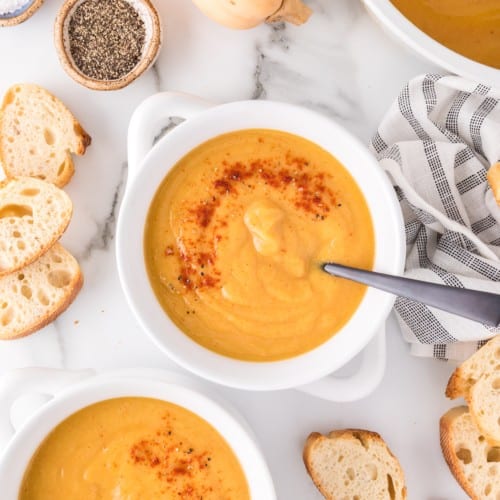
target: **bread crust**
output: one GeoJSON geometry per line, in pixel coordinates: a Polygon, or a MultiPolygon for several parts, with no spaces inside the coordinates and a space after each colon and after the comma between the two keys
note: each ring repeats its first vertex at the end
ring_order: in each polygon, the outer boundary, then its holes
{"type": "MultiPolygon", "coordinates": [[[[59,226],[50,238],[46,239],[38,252],[33,253],[31,256],[20,259],[17,265],[14,264],[10,267],[6,269],[0,269],[0,278],[17,271],[36,261],[54,245],[58,241],[69,225],[73,212],[73,206],[69,197],[62,191],[57,191],[59,197],[66,201],[65,209],[67,211],[64,217],[61,217],[59,226]]],[[[11,183],[37,184],[40,191],[44,186],[39,184],[40,181],[29,178],[15,177],[0,180],[0,202],[6,202],[7,205],[10,201],[8,198],[4,200],[2,195],[4,194],[3,190],[11,183]]],[[[48,183],[46,185],[54,192],[54,187],[48,183]]],[[[17,196],[16,192],[10,194],[17,196]]],[[[1,203],[0,208],[4,205],[1,203]]]]}
{"type": "MultiPolygon", "coordinates": [[[[365,448],[367,442],[376,442],[382,445],[387,454],[393,458],[397,467],[397,471],[404,483],[404,473],[396,456],[391,451],[381,436],[376,432],[363,429],[349,428],[340,430],[334,430],[330,432],[326,436],[317,432],[312,432],[308,437],[304,446],[303,453],[303,459],[306,469],[315,485],[324,497],[328,500],[335,500],[335,497],[325,490],[321,481],[312,464],[312,454],[316,445],[320,442],[326,440],[333,440],[341,438],[351,438],[360,440],[365,448]]],[[[406,498],[408,493],[405,485],[402,492],[402,498],[406,498]]]]}
{"type": "MultiPolygon", "coordinates": [[[[26,326],[22,331],[9,332],[3,331],[0,327],[0,340],[12,340],[22,338],[38,331],[52,322],[70,306],[75,299],[82,287],[84,282],[83,275],[79,266],[75,259],[71,256],[77,266],[70,282],[66,287],[65,293],[53,309],[40,316],[34,317],[34,321],[26,326]]],[[[57,242],[53,248],[68,255],[71,255],[57,242]]]]}
{"type": "Polygon", "coordinates": [[[443,456],[450,470],[450,471],[464,491],[470,496],[472,500],[481,500],[481,499],[472,488],[472,486],[468,481],[457,457],[455,451],[457,443],[454,443],[453,424],[456,419],[468,412],[468,408],[466,406],[454,407],[442,416],[439,423],[440,443],[443,456]]]}
{"type": "Polygon", "coordinates": [[[335,500],[334,497],[329,495],[329,493],[324,490],[322,484],[317,475],[314,469],[311,464],[311,458],[312,450],[314,446],[318,441],[318,440],[325,439],[325,436],[317,432],[312,432],[308,437],[305,444],[303,451],[303,460],[307,471],[316,487],[327,500],[335,500]]]}
{"type": "Polygon", "coordinates": [[[13,340],[22,338],[30,335],[50,324],[68,308],[73,302],[83,286],[84,281],[83,279],[83,275],[79,269],[78,275],[72,284],[71,290],[60,304],[59,307],[50,313],[44,316],[25,330],[10,336],[0,336],[0,340],[13,340]]]}
{"type": "Polygon", "coordinates": [[[496,446],[500,446],[500,439],[498,435],[492,435],[480,413],[481,409],[478,405],[496,405],[495,408],[500,407],[500,403],[496,403],[497,400],[487,401],[477,397],[478,392],[486,386],[483,384],[492,384],[490,378],[492,367],[497,367],[500,362],[498,358],[497,350],[500,349],[500,334],[490,340],[466,361],[456,368],[450,377],[445,391],[445,395],[452,400],[463,396],[468,405],[471,416],[479,430],[492,445],[496,446]]]}
{"type": "Polygon", "coordinates": [[[487,179],[496,201],[500,207],[500,161],[491,166],[487,173],[487,179]]]}
{"type": "Polygon", "coordinates": [[[455,399],[459,397],[465,396],[466,390],[464,383],[463,368],[459,365],[454,371],[450,377],[447,384],[445,391],[445,395],[450,399],[455,399]]]}
{"type": "MultiPolygon", "coordinates": [[[[64,162],[64,166],[61,170],[61,172],[53,182],[57,187],[62,188],[69,183],[73,176],[75,170],[74,163],[72,159],[71,155],[68,151],[64,162]]],[[[6,171],[7,173],[7,168],[6,171]]]]}
{"type": "MultiPolygon", "coordinates": [[[[15,84],[7,90],[4,96],[0,110],[0,133],[1,135],[5,127],[4,122],[6,109],[14,102],[16,92],[20,89],[37,93],[41,93],[45,99],[52,101],[61,111],[60,115],[64,114],[66,118],[70,118],[72,124],[71,128],[75,143],[71,145],[67,144],[60,146],[65,149],[66,153],[65,165],[61,172],[58,172],[57,176],[51,180],[56,186],[61,187],[65,186],[70,180],[74,173],[74,164],[70,152],[79,155],[83,155],[88,147],[91,143],[91,138],[64,103],[44,88],[34,84],[25,83],[23,84],[15,84]]],[[[8,177],[19,175],[15,165],[10,164],[6,159],[6,153],[0,140],[0,164],[8,177]]],[[[43,169],[40,168],[38,173],[33,173],[32,177],[40,177],[44,174],[43,169]]],[[[48,177],[54,177],[52,171],[48,177]]],[[[50,171],[54,168],[50,166],[50,171]]]]}

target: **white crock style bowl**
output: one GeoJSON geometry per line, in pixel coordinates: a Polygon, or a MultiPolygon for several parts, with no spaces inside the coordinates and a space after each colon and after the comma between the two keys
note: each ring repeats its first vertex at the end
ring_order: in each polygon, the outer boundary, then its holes
{"type": "Polygon", "coordinates": [[[33,454],[46,436],[62,421],[84,407],[107,399],[121,397],[144,397],[160,399],[186,408],[209,422],[225,439],[237,457],[247,479],[252,500],[275,500],[276,496],[270,473],[248,425],[234,410],[228,409],[226,403],[220,404],[214,395],[206,396],[206,390],[194,381],[171,372],[141,369],[113,372],[96,375],[91,371],[72,371],[41,368],[29,368],[15,371],[0,377],[0,465],[0,497],[4,500],[11,500],[17,498],[24,473],[33,454]],[[10,416],[11,410],[17,401],[25,395],[39,395],[41,406],[33,412],[23,415],[23,422],[17,422],[18,429],[12,424],[10,416]]]}
{"type": "Polygon", "coordinates": [[[375,270],[398,275],[403,269],[404,251],[404,234],[400,209],[392,186],[374,158],[361,143],[333,121],[317,113],[289,104],[265,101],[245,101],[215,106],[198,98],[181,94],[159,93],[145,100],[133,115],[129,129],[129,177],[119,216],[117,234],[117,257],[120,280],[129,304],[143,328],[161,349],[180,365],[202,377],[232,387],[255,390],[270,390],[296,387],[323,379],[305,388],[318,396],[337,401],[353,400],[364,396],[373,390],[381,379],[385,364],[383,325],[393,305],[394,296],[369,288],[357,311],[346,325],[328,341],[311,351],[291,359],[269,362],[247,362],[223,356],[209,350],[196,343],[178,329],[158,303],[148,280],[143,252],[143,232],[148,209],[158,187],[170,169],[187,153],[202,143],[218,135],[236,130],[252,128],[277,129],[301,136],[314,142],[337,157],[357,181],[368,203],[374,224],[376,244],[375,270]],[[356,374],[346,378],[322,378],[346,364],[369,343],[361,368],[356,374]],[[152,148],[152,140],[172,117],[181,117],[186,120],[167,134],[152,148]]]}
{"type": "Polygon", "coordinates": [[[452,73],[492,86],[500,88],[500,70],[474,61],[451,50],[438,42],[423,32],[412,23],[388,0],[363,0],[367,8],[380,23],[385,30],[398,40],[425,58],[452,73]]]}

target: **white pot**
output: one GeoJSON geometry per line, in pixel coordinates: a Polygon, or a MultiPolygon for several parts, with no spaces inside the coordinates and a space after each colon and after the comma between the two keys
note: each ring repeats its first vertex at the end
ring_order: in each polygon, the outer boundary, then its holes
{"type": "Polygon", "coordinates": [[[398,40],[425,58],[452,73],[489,85],[500,88],[500,70],[474,61],[451,50],[438,42],[423,32],[412,23],[388,0],[363,0],[366,6],[386,31],[398,40]]]}
{"type": "Polygon", "coordinates": [[[257,500],[275,500],[276,496],[268,468],[248,425],[234,410],[227,410],[227,403],[220,404],[216,395],[205,396],[206,390],[190,379],[173,373],[159,370],[127,370],[96,375],[90,370],[80,372],[40,368],[31,368],[14,371],[0,378],[0,400],[2,404],[0,411],[0,451],[5,450],[0,460],[0,497],[5,500],[17,498],[24,473],[33,454],[46,436],[62,421],[82,408],[106,399],[121,397],[146,397],[159,399],[179,405],[198,415],[211,424],[226,440],[239,460],[248,482],[251,498],[257,500]],[[11,422],[10,415],[13,406],[22,396],[35,394],[48,401],[32,413],[24,415],[17,431],[11,422]]]}
{"type": "Polygon", "coordinates": [[[353,400],[365,396],[375,388],[383,375],[385,363],[384,323],[393,305],[394,296],[369,288],[357,310],[345,326],[328,341],[311,351],[291,359],[269,362],[247,362],[222,356],[199,345],[178,329],[158,303],[148,280],[143,252],[143,231],[150,203],[167,172],[187,153],[202,143],[221,134],[241,129],[256,128],[277,129],[301,136],[317,144],[334,155],[353,175],[366,198],[373,220],[375,232],[375,270],[395,274],[402,272],[404,259],[404,234],[400,209],[392,186],[373,156],[361,143],[333,121],[317,113],[289,104],[265,101],[245,101],[215,106],[198,98],[181,94],[159,93],[145,100],[135,112],[130,123],[128,140],[129,176],[119,216],[116,241],[119,276],[129,304],[142,327],[162,350],[183,367],[209,380],[232,387],[255,390],[271,390],[303,386],[322,378],[346,364],[368,345],[360,371],[348,378],[326,378],[302,389],[324,398],[339,401],[353,400]],[[172,117],[181,117],[186,120],[166,135],[152,148],[153,139],[172,117]]]}

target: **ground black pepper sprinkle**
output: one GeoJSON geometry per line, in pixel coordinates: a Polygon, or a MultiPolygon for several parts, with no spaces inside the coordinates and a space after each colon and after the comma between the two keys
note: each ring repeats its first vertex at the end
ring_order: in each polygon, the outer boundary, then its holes
{"type": "Polygon", "coordinates": [[[75,64],[84,75],[99,80],[116,80],[128,74],[137,64],[140,60],[145,41],[145,24],[133,6],[125,0],[85,0],[75,10],[69,22],[68,35],[70,52],[75,64]]]}

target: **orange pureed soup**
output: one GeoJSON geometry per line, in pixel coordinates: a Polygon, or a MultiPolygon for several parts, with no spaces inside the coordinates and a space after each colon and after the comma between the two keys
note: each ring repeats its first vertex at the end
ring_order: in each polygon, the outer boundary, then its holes
{"type": "Polygon", "coordinates": [[[250,498],[247,482],[236,456],[221,435],[206,421],[184,408],[164,401],[147,398],[132,397],[106,400],[82,409],[62,422],[49,434],[36,451],[25,473],[18,500],[96,500],[100,499],[155,500],[187,499],[222,500],[245,500],[250,498]]]}
{"type": "Polygon", "coordinates": [[[147,270],[152,287],[163,309],[184,333],[205,347],[221,354],[242,360],[269,361],[292,357],[313,349],[332,337],[351,317],[360,303],[365,292],[364,286],[325,275],[318,263],[330,260],[367,269],[372,267],[374,256],[374,233],[369,210],[360,189],[348,171],[330,154],[315,144],[298,136],[274,130],[249,129],[219,136],[197,147],[178,162],[165,178],[152,201],[145,226],[144,251],[147,270]]]}
{"type": "Polygon", "coordinates": [[[500,0],[391,0],[398,10],[414,24],[424,32],[440,43],[464,56],[483,64],[500,69],[500,0]]]}

